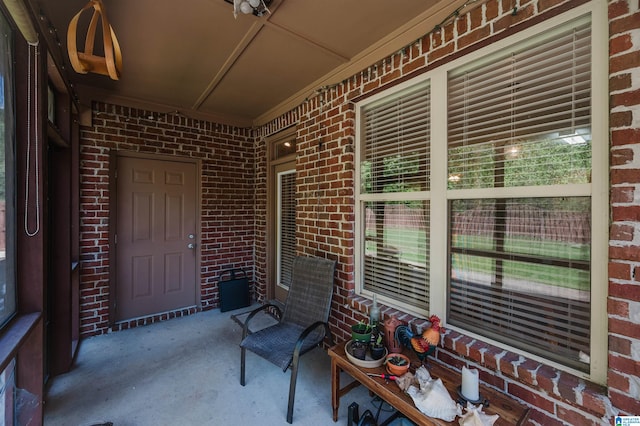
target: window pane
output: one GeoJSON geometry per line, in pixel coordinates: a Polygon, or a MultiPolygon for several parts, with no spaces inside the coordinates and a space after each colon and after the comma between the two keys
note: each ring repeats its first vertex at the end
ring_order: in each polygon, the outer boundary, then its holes
{"type": "Polygon", "coordinates": [[[361,151],[360,175],[361,179],[361,193],[386,193],[428,190],[429,173],[430,103],[430,90],[426,83],[407,90],[366,107],[362,111],[364,142],[361,151]]]}
{"type": "Polygon", "coordinates": [[[420,309],[427,309],[429,300],[429,276],[428,272],[429,256],[429,216],[428,201],[394,202],[365,202],[365,232],[364,289],[387,296],[420,309]]]}
{"type": "Polygon", "coordinates": [[[449,189],[530,186],[589,183],[591,179],[591,57],[590,24],[586,22],[564,30],[532,45],[520,45],[510,52],[501,51],[495,55],[457,69],[448,74],[448,145],[449,189]]]}
{"type": "Polygon", "coordinates": [[[0,374],[0,424],[5,425],[13,424],[14,410],[14,393],[15,387],[14,382],[15,364],[15,360],[11,360],[6,368],[0,374]]]}
{"type": "Polygon", "coordinates": [[[431,106],[430,81],[423,81],[413,86],[367,104],[361,109],[359,157],[360,189],[358,196],[368,194],[379,194],[375,201],[359,200],[362,233],[358,237],[358,243],[362,248],[359,260],[362,273],[362,289],[387,297],[401,306],[414,308],[418,311],[427,311],[429,306],[429,205],[428,196],[430,173],[430,110],[431,106]],[[410,192],[424,192],[421,200],[408,201],[403,194],[410,192]]]}
{"type": "Polygon", "coordinates": [[[450,256],[449,323],[582,371],[589,371],[590,355],[591,241],[591,198],[573,195],[571,184],[591,184],[591,30],[588,18],[581,18],[532,39],[452,70],[448,75],[448,189],[485,189],[530,186],[554,186],[550,191],[555,198],[504,199],[486,191],[483,199],[456,200],[455,191],[450,191],[450,256]]]}
{"type": "Polygon", "coordinates": [[[449,176],[448,189],[456,189],[552,185],[590,183],[591,158],[590,129],[585,129],[588,133],[584,133],[580,136],[582,143],[567,143],[566,138],[558,137],[545,139],[533,138],[527,140],[521,139],[509,144],[491,142],[481,143],[471,146],[452,147],[449,151],[449,176]]]}
{"type": "Polygon", "coordinates": [[[294,136],[285,140],[279,142],[274,145],[273,150],[273,154],[272,159],[279,159],[296,153],[296,140],[294,136]]]}
{"type": "Polygon", "coordinates": [[[28,425],[38,423],[37,418],[38,408],[41,403],[40,398],[25,389],[18,388],[16,385],[16,360],[12,359],[4,370],[0,374],[0,425],[28,425]]]}
{"type": "Polygon", "coordinates": [[[457,200],[451,202],[451,235],[449,322],[502,342],[515,346],[581,370],[588,371],[590,323],[590,242],[591,236],[590,199],[586,197],[565,197],[561,198],[457,200]]]}
{"type": "Polygon", "coordinates": [[[13,167],[12,169],[14,128],[13,121],[13,77],[11,63],[13,55],[11,50],[12,40],[11,31],[4,17],[0,13],[0,31],[2,35],[0,42],[0,325],[15,313],[15,283],[13,277],[13,262],[12,227],[13,205],[11,201],[13,192],[12,181],[13,167]]]}
{"type": "Polygon", "coordinates": [[[287,288],[291,285],[293,262],[296,255],[296,179],[295,170],[278,174],[278,210],[279,214],[278,227],[278,253],[279,259],[278,284],[287,288]]]}

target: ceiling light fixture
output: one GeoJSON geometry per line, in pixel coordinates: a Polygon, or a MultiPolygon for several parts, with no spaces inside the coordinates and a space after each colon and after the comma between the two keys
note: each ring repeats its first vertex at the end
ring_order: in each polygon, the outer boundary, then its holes
{"type": "Polygon", "coordinates": [[[248,14],[252,14],[259,17],[264,15],[266,13],[271,13],[268,7],[272,2],[272,0],[224,0],[228,3],[233,4],[234,8],[234,17],[237,17],[238,13],[248,14]]]}
{"type": "Polygon", "coordinates": [[[120,76],[122,67],[122,56],[120,46],[114,31],[107,18],[105,8],[101,0],[90,0],[71,20],[68,26],[67,35],[67,48],[71,64],[74,70],[78,73],[85,74],[90,72],[108,76],[114,80],[118,80],[120,76]],[[86,33],[85,42],[85,52],[79,52],[77,48],[77,28],[79,19],[82,13],[89,9],[93,9],[93,14],[86,33]],[[98,22],[99,20],[101,23],[104,57],[97,55],[93,55],[94,43],[98,22]]]}
{"type": "Polygon", "coordinates": [[[570,145],[578,145],[587,143],[590,139],[590,133],[588,129],[581,128],[575,129],[567,131],[561,131],[556,134],[559,141],[563,142],[570,145]]]}

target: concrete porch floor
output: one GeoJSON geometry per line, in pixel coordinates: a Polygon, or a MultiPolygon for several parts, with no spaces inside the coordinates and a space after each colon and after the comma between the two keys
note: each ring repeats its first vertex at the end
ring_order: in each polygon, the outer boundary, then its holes
{"type": "MultiPolygon", "coordinates": [[[[230,317],[248,309],[222,313],[216,309],[128,330],[93,337],[82,341],[76,361],[71,372],[53,378],[45,398],[45,426],[82,426],[111,421],[116,426],[175,425],[285,425],[290,372],[283,373],[280,369],[252,353],[247,353],[246,387],[239,385],[241,327],[230,317]]],[[[376,410],[366,388],[358,387],[342,398],[337,423],[332,422],[330,371],[330,360],[325,350],[317,348],[301,358],[293,417],[293,425],[346,425],[348,405],[354,401],[359,404],[361,413],[366,409],[376,410]]],[[[351,379],[343,374],[342,383],[348,383],[351,379]]]]}

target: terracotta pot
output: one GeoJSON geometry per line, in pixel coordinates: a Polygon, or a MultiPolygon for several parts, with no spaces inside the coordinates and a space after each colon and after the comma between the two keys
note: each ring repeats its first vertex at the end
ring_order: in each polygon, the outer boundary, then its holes
{"type": "Polygon", "coordinates": [[[400,376],[406,373],[410,366],[410,359],[403,354],[397,353],[393,353],[386,356],[385,363],[386,369],[388,373],[393,375],[400,376]],[[398,365],[393,362],[397,359],[401,359],[402,364],[398,365]]]}

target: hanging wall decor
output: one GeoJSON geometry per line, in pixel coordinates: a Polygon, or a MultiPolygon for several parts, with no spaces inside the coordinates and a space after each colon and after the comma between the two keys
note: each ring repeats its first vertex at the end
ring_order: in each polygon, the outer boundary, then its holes
{"type": "Polygon", "coordinates": [[[101,0],[91,0],[73,17],[69,24],[67,34],[67,48],[71,64],[74,70],[79,73],[85,74],[90,72],[108,76],[115,81],[119,79],[122,67],[122,56],[120,47],[114,31],[107,19],[105,8],[101,0]],[[77,45],[77,28],[79,19],[82,13],[91,8],[93,9],[93,14],[87,30],[84,52],[78,52],[77,45]],[[99,19],[101,22],[103,43],[104,47],[104,57],[98,56],[93,54],[96,31],[99,19]]]}

